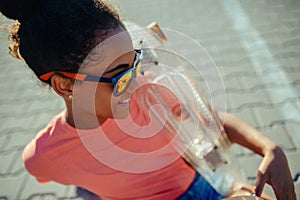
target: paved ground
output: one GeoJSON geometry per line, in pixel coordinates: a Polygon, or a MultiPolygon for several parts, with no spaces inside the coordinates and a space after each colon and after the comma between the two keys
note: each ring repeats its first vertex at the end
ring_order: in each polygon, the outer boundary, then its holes
{"type": "MultiPolygon", "coordinates": [[[[142,25],[146,25],[152,21],[157,21],[161,26],[179,31],[193,38],[206,49],[219,68],[222,75],[226,90],[228,111],[235,113],[257,128],[279,144],[287,154],[293,176],[300,172],[300,60],[300,2],[295,0],[263,0],[259,1],[233,0],[190,0],[186,1],[174,0],[151,0],[118,0],[117,2],[121,8],[124,18],[132,20],[142,25]]],[[[1,94],[0,101],[0,199],[21,200],[77,199],[73,186],[64,186],[54,183],[43,185],[38,184],[24,169],[21,158],[21,154],[25,144],[49,121],[51,117],[63,108],[63,103],[47,88],[39,86],[36,80],[25,64],[10,57],[7,53],[7,31],[2,27],[13,22],[0,16],[1,29],[0,34],[0,90],[1,94]]],[[[250,183],[254,182],[255,172],[261,159],[250,152],[235,146],[234,149],[250,183]]],[[[300,179],[295,184],[298,198],[300,198],[300,179]]],[[[265,191],[273,196],[273,194],[268,186],[265,191]]],[[[213,95],[219,95],[219,91],[214,91],[213,95]]]]}

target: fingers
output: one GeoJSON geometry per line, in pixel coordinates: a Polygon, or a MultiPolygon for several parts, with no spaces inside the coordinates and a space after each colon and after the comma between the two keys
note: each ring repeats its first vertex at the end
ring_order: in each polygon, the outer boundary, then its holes
{"type": "Polygon", "coordinates": [[[267,183],[272,186],[273,189],[276,196],[277,200],[295,200],[296,198],[293,181],[291,176],[286,157],[282,150],[278,148],[266,154],[261,164],[257,173],[254,189],[255,194],[260,197],[263,193],[264,185],[267,183]]]}
{"type": "Polygon", "coordinates": [[[288,184],[284,184],[286,185],[280,185],[282,186],[278,185],[274,186],[273,187],[277,200],[296,200],[296,196],[293,185],[291,186],[288,184]]]}
{"type": "Polygon", "coordinates": [[[291,180],[287,180],[284,178],[287,178],[287,174],[285,177],[283,176],[281,180],[274,181],[270,181],[268,175],[265,173],[260,172],[262,171],[258,171],[256,178],[255,187],[254,185],[253,192],[259,197],[261,197],[265,184],[267,183],[271,185],[273,189],[276,196],[277,200],[296,200],[296,196],[293,183],[291,180]]]}
{"type": "Polygon", "coordinates": [[[283,200],[283,199],[287,200],[289,199],[284,196],[286,196],[282,190],[277,189],[277,187],[275,186],[273,186],[273,189],[277,199],[279,200],[283,200]]]}
{"type": "Polygon", "coordinates": [[[258,171],[257,174],[256,179],[256,183],[255,181],[254,187],[253,189],[255,194],[260,197],[263,191],[264,186],[267,180],[267,176],[260,171],[258,171]]]}

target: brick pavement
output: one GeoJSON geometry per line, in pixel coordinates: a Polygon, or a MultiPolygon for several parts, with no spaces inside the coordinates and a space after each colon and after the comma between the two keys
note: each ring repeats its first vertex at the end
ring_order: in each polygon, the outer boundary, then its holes
{"type": "MultiPolygon", "coordinates": [[[[152,21],[157,21],[161,26],[179,31],[193,38],[206,49],[219,68],[222,75],[226,91],[227,109],[239,116],[257,128],[280,145],[287,154],[293,176],[300,172],[300,75],[300,35],[300,2],[295,0],[274,0],[250,1],[242,0],[238,1],[230,0],[225,1],[197,0],[183,1],[175,0],[153,1],[139,0],[115,0],[121,9],[125,19],[132,20],[142,25],[146,25],[152,21]]],[[[0,89],[1,93],[0,102],[0,155],[1,159],[0,168],[0,199],[19,200],[77,199],[74,186],[64,186],[54,183],[43,185],[38,184],[24,169],[21,158],[21,154],[25,144],[33,137],[35,133],[47,123],[53,115],[59,112],[63,107],[63,103],[57,97],[46,88],[40,87],[32,74],[23,63],[11,58],[7,53],[7,31],[2,27],[13,22],[0,17],[0,65],[1,69],[0,80],[0,89]]],[[[255,172],[261,159],[247,150],[234,145],[233,149],[237,155],[240,163],[245,171],[250,183],[254,182],[255,172]]],[[[300,199],[300,180],[295,184],[298,197],[300,199]]],[[[222,91],[211,91],[214,96],[220,95],[222,91]]],[[[271,195],[274,195],[268,186],[265,191],[271,195]]]]}

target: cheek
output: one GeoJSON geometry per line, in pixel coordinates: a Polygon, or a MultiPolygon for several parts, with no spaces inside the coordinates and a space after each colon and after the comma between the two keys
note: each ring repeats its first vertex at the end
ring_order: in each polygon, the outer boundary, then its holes
{"type": "Polygon", "coordinates": [[[127,117],[129,112],[129,105],[119,104],[117,103],[123,98],[121,97],[115,97],[113,94],[113,85],[107,84],[108,85],[98,87],[97,90],[95,97],[95,109],[98,117],[99,116],[112,118],[116,118],[119,119],[127,117]]]}
{"type": "Polygon", "coordinates": [[[102,114],[100,113],[98,112],[106,112],[104,114],[111,110],[112,99],[113,93],[113,86],[109,84],[105,84],[107,85],[99,85],[97,88],[95,96],[95,107],[97,111],[98,114],[102,114]]]}

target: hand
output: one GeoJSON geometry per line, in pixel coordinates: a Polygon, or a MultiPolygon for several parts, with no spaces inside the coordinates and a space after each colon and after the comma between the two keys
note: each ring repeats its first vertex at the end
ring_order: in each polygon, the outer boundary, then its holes
{"type": "Polygon", "coordinates": [[[255,192],[257,196],[261,196],[265,183],[267,183],[271,185],[273,189],[278,200],[296,200],[296,195],[294,190],[294,186],[293,182],[286,157],[284,153],[281,148],[275,146],[275,148],[267,152],[264,157],[259,167],[254,188],[254,192],[255,192]]]}

